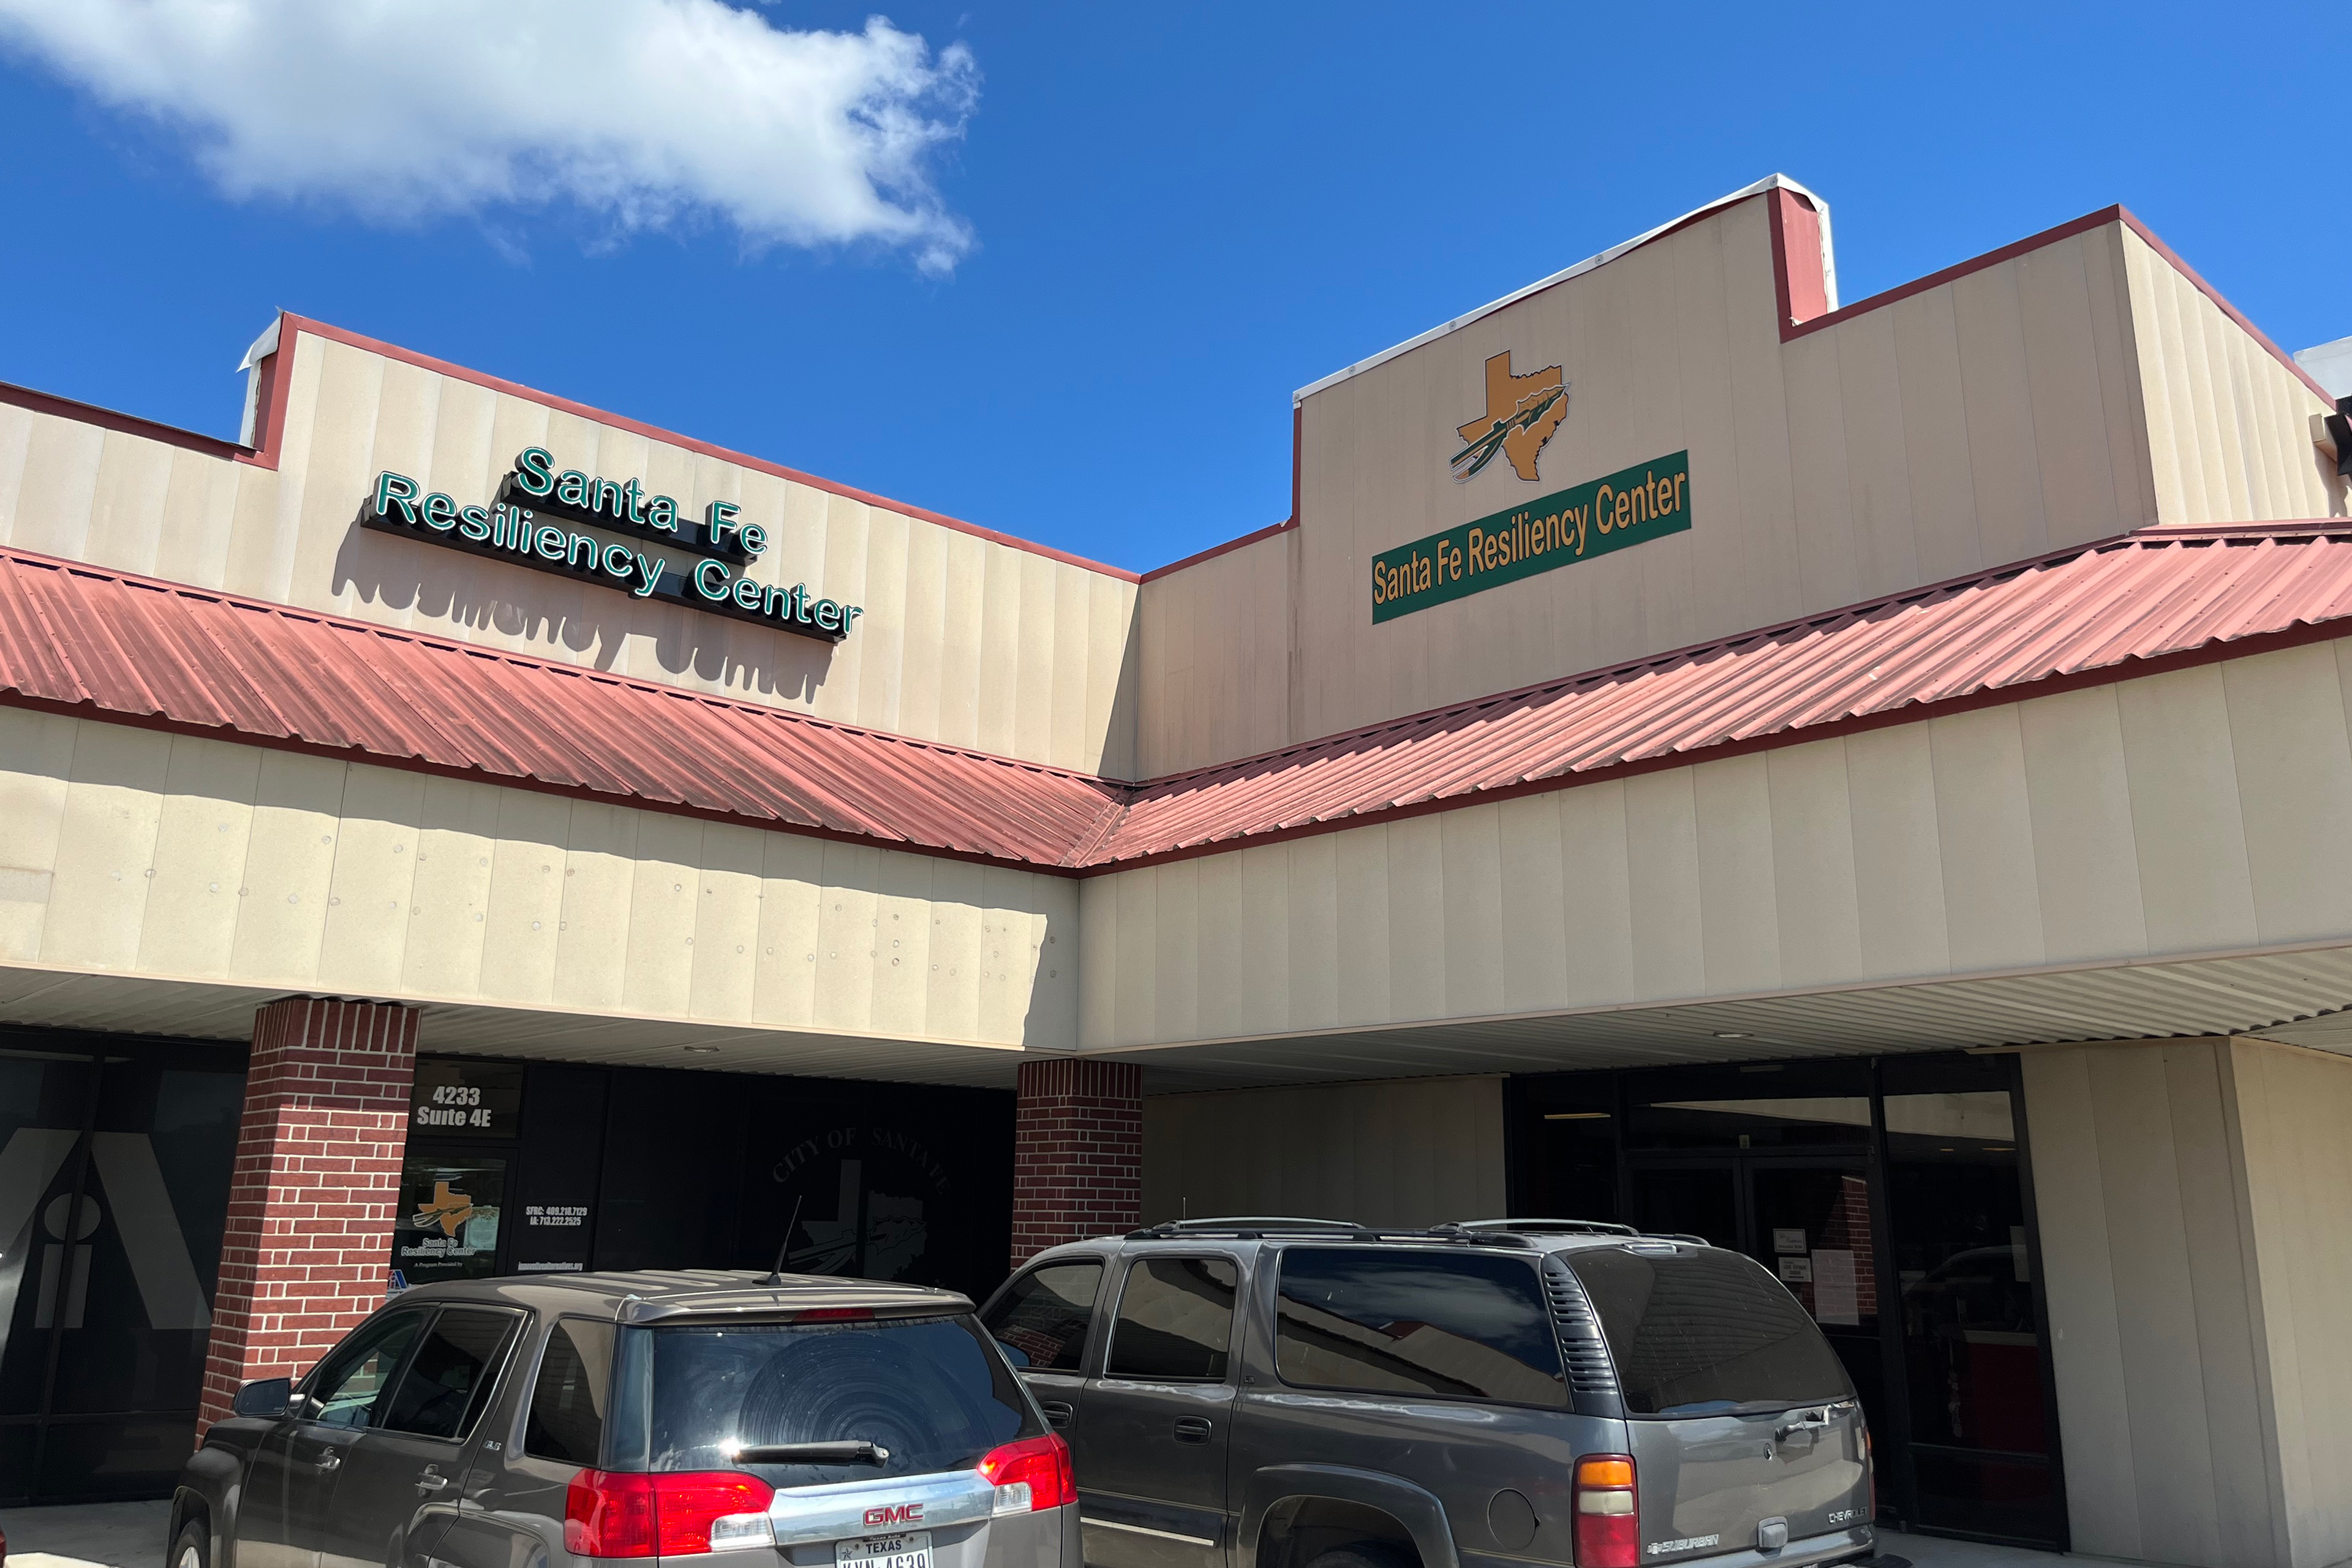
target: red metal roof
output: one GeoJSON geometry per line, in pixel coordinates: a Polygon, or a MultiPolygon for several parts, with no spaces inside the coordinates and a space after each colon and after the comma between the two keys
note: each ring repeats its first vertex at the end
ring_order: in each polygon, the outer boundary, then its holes
{"type": "Polygon", "coordinates": [[[2352,526],[2338,522],[2160,531],[2081,548],[1733,638],[1413,716],[1216,767],[1132,786],[561,664],[126,575],[22,552],[0,550],[0,700],[863,841],[1081,874],[1539,790],[2088,683],[2119,680],[2170,666],[2351,632],[2352,526]]]}
{"type": "Polygon", "coordinates": [[[1082,775],[560,664],[116,574],[22,552],[0,551],[0,690],[16,700],[366,760],[973,858],[1054,867],[1114,808],[1115,789],[1082,775]]]}
{"type": "Polygon", "coordinates": [[[2318,628],[2352,615],[2352,523],[2336,522],[2162,531],[2103,542],[1638,662],[1452,706],[1241,762],[1152,783],[1134,792],[1118,825],[1085,860],[1094,869],[1407,812],[1435,809],[1775,743],[2035,693],[2019,689],[2054,681],[2118,680],[2150,672],[2150,662],[2251,651],[2246,639],[2298,640],[2352,633],[2352,626],[2318,628]]]}

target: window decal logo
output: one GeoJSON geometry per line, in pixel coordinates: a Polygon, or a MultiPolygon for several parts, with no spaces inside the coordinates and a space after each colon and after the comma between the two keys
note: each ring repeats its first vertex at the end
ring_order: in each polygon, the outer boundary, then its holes
{"type": "Polygon", "coordinates": [[[1510,370],[1511,354],[1507,351],[1485,361],[1486,414],[1456,427],[1465,446],[1449,461],[1455,479],[1465,481],[1485,468],[1498,452],[1507,457],[1519,479],[1531,482],[1538,480],[1538,456],[1566,417],[1570,405],[1570,387],[1559,364],[1517,376],[1510,370]]]}
{"type": "Polygon", "coordinates": [[[448,1181],[436,1181],[434,1196],[430,1203],[413,1216],[411,1223],[413,1228],[420,1230],[438,1228],[445,1237],[455,1237],[462,1226],[477,1214],[474,1199],[466,1194],[453,1191],[448,1181]]]}

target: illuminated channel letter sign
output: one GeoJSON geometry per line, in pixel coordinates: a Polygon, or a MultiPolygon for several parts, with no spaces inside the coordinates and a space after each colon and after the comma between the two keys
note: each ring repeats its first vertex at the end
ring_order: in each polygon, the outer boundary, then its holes
{"type": "Polygon", "coordinates": [[[1372,560],[1370,583],[1372,620],[1378,623],[1691,528],[1686,450],[1667,456],[1382,552],[1372,560]]]}
{"type": "Polygon", "coordinates": [[[446,492],[425,492],[416,479],[390,470],[381,472],[361,510],[360,525],[560,574],[585,583],[827,641],[841,641],[864,609],[814,595],[804,584],[785,585],[755,582],[748,573],[771,542],[762,523],[743,521],[734,502],[711,502],[698,520],[682,515],[674,497],[646,493],[635,478],[621,482],[556,468],[549,451],[530,447],[519,455],[489,506],[460,506],[446,492]],[[699,558],[688,561],[562,526],[555,520],[637,539],[699,558]]]}

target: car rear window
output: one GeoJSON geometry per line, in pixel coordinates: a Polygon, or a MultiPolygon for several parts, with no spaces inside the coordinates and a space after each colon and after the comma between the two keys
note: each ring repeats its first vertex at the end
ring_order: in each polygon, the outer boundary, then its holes
{"type": "Polygon", "coordinates": [[[1539,1281],[1531,1263],[1518,1258],[1372,1249],[1313,1247],[1287,1249],[1280,1264],[1276,1366],[1283,1381],[1293,1385],[1386,1391],[1549,1405],[1565,1403],[1560,1357],[1539,1281]]]}
{"type": "Polygon", "coordinates": [[[1628,1414],[1668,1416],[1769,1409],[1851,1398],[1853,1391],[1843,1366],[1810,1317],[1780,1282],[1746,1256],[1713,1248],[1641,1251],[1610,1247],[1571,1252],[1565,1259],[1590,1294],[1612,1355],[1628,1414]]]}
{"type": "Polygon", "coordinates": [[[652,1336],[651,1468],[671,1470],[749,1468],[781,1487],[967,1468],[999,1444],[1041,1432],[1012,1373],[972,1319],[959,1317],[863,1322],[657,1329],[652,1336]],[[743,1446],[867,1440],[888,1451],[880,1465],[735,1464],[734,1452],[743,1446]]]}

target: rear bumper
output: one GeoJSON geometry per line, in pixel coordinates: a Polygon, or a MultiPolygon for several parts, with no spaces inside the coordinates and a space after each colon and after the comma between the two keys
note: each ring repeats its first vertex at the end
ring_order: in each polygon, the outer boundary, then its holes
{"type": "Polygon", "coordinates": [[[1821,1568],[1873,1555],[1876,1550],[1874,1528],[1862,1524],[1850,1530],[1838,1531],[1790,1541],[1786,1547],[1771,1552],[1750,1550],[1675,1559],[1658,1559],[1663,1563],[1672,1563],[1675,1568],[1821,1568]]]}
{"type": "MultiPolygon", "coordinates": [[[[1747,1551],[1669,1558],[1644,1559],[1665,1568],[1829,1568],[1874,1555],[1875,1542],[1874,1529],[1866,1525],[1794,1541],[1777,1552],[1747,1551]]],[[[1463,1550],[1458,1552],[1461,1568],[1529,1568],[1540,1559],[1463,1550]]],[[[1558,1568],[1570,1568],[1564,1560],[1558,1568]]]]}

